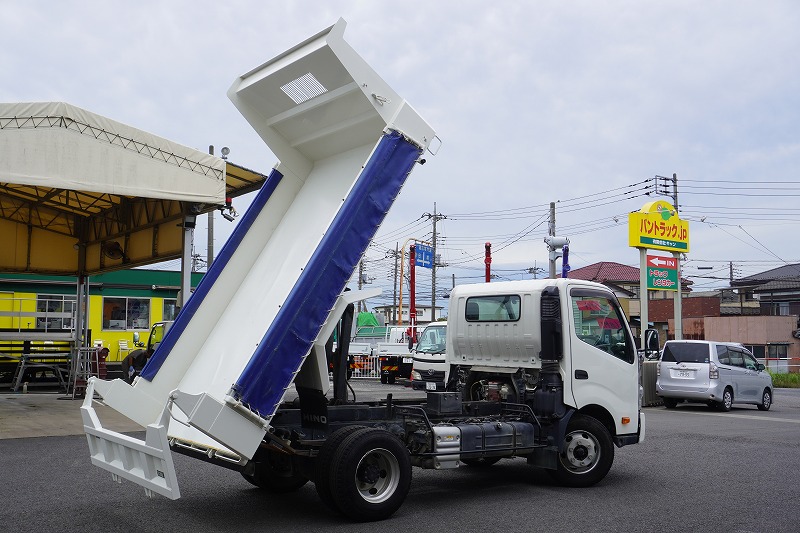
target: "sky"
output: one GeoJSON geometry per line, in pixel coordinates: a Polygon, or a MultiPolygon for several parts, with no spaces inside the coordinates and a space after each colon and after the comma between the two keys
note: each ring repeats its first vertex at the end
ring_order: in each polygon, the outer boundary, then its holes
{"type": "MultiPolygon", "coordinates": [[[[225,92],[239,76],[343,18],[348,22],[345,39],[436,131],[442,146],[414,171],[364,257],[365,280],[385,293],[370,306],[392,302],[395,263],[391,253],[409,239],[432,240],[432,214],[437,213],[437,252],[443,265],[437,271],[437,304],[442,306],[451,283],[481,282],[484,275],[484,243],[492,242],[495,279],[527,279],[546,276],[549,203],[556,204],[556,234],[570,238],[570,266],[574,269],[604,260],[638,266],[639,251],[628,246],[627,214],[654,200],[673,201],[659,192],[677,176],[679,215],[690,223],[690,251],[683,259],[683,274],[698,292],[728,285],[731,274],[738,278],[800,261],[798,198],[800,194],[800,73],[798,66],[800,3],[793,1],[574,1],[480,2],[471,0],[385,1],[198,0],[150,1],[0,0],[5,23],[0,36],[0,102],[63,101],[200,150],[230,147],[229,161],[266,174],[277,161],[228,99],[225,92]]],[[[430,271],[417,269],[419,303],[431,302],[430,271]]],[[[234,225],[217,217],[215,247],[218,251],[234,225]]],[[[205,255],[206,221],[200,219],[195,240],[196,252],[205,255]]],[[[251,197],[243,197],[234,204],[242,212],[251,197]]]]}

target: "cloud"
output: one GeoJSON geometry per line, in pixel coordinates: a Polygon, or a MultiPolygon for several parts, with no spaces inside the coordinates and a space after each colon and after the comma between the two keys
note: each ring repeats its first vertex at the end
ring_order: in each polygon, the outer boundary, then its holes
{"type": "MultiPolygon", "coordinates": [[[[688,186],[718,180],[751,183],[797,180],[800,83],[796,52],[800,47],[800,5],[792,1],[752,2],[547,2],[409,1],[399,4],[372,1],[266,2],[253,0],[160,2],[145,0],[134,3],[30,0],[26,2],[0,2],[7,24],[0,39],[0,68],[8,75],[0,88],[1,101],[63,100],[201,150],[228,145],[234,162],[266,173],[275,159],[226,98],[226,90],[238,76],[344,17],[349,22],[345,37],[370,64],[435,127],[443,142],[440,152],[412,174],[379,236],[408,224],[436,205],[440,213],[473,213],[531,207],[529,218],[443,222],[443,257],[453,263],[474,256],[474,268],[482,268],[483,243],[492,236],[498,248],[494,265],[541,265],[547,261],[543,225],[508,245],[535,223],[550,202],[585,196],[600,198],[609,191],[661,175],[678,174],[682,205],[792,209],[796,202],[788,188],[783,196],[710,196],[688,186]]],[[[638,208],[651,197],[617,198],[570,208],[558,204],[558,227],[571,229],[573,266],[604,260],[635,263],[639,254],[627,246],[626,226],[612,218],[638,208]]],[[[760,257],[762,253],[719,229],[731,220],[708,214],[708,223],[693,222],[692,258],[734,261],[760,257]]],[[[784,259],[799,259],[775,231],[774,221],[763,215],[760,220],[742,220],[744,228],[784,259]]],[[[787,217],[784,234],[798,232],[798,218],[787,217]]],[[[692,208],[697,221],[704,209],[692,208]]]]}

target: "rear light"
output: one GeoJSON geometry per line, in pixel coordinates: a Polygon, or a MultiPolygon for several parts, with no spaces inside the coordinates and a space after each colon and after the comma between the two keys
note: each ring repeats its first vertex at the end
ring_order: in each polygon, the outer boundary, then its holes
{"type": "Polygon", "coordinates": [[[710,363],[709,366],[709,378],[712,379],[718,379],[719,377],[719,371],[717,367],[714,363],[710,363]]]}
{"type": "Polygon", "coordinates": [[[661,364],[660,362],[656,364],[656,376],[659,377],[660,377],[661,369],[661,364]]]}

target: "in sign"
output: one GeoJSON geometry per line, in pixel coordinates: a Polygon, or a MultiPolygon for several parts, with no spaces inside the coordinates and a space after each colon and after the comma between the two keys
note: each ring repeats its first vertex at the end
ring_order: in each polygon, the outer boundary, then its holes
{"type": "Polygon", "coordinates": [[[647,278],[648,290],[662,290],[679,291],[679,286],[677,263],[677,259],[673,257],[652,256],[648,254],[647,259],[647,278]]]}
{"type": "Polygon", "coordinates": [[[647,263],[648,267],[652,267],[673,269],[677,269],[677,260],[673,257],[669,257],[653,256],[647,255],[647,263]]]}

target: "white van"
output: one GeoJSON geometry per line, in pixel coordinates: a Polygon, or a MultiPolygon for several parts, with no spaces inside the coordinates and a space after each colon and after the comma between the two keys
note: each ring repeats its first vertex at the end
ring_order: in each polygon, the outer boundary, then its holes
{"type": "Polygon", "coordinates": [[[768,410],[773,402],[773,385],[771,376],[749,351],[739,343],[689,340],[670,340],[665,344],[657,369],[656,394],[662,398],[667,408],[675,408],[679,402],[701,402],[728,412],[733,404],[754,404],[761,410],[768,410]]]}

